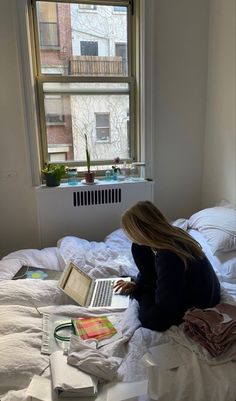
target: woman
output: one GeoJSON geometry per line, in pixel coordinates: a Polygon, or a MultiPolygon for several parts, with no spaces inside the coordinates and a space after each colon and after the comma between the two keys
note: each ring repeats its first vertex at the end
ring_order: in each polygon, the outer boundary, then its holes
{"type": "Polygon", "coordinates": [[[199,244],[185,231],[170,224],[161,212],[150,201],[143,201],[136,204],[122,215],[122,226],[125,232],[132,242],[132,254],[139,272],[136,282],[126,282],[119,280],[115,287],[116,291],[120,290],[125,294],[131,294],[139,303],[139,317],[143,327],[159,331],[164,331],[172,325],[178,325],[183,321],[183,317],[187,309],[194,307],[202,309],[215,306],[220,300],[220,285],[217,277],[210,263],[201,249],[199,244]]]}

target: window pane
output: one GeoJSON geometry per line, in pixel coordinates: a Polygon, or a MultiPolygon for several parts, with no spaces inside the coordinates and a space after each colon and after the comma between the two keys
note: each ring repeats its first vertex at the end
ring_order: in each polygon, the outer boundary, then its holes
{"type": "Polygon", "coordinates": [[[109,127],[109,114],[105,114],[101,113],[103,114],[96,114],[96,127],[102,128],[103,127],[109,127]]]}
{"type": "Polygon", "coordinates": [[[40,38],[41,46],[44,47],[58,47],[59,45],[58,39],[57,24],[53,23],[43,23],[41,21],[39,26],[40,32],[40,38]]]}
{"type": "Polygon", "coordinates": [[[46,123],[49,124],[64,124],[65,118],[63,108],[63,100],[61,96],[53,96],[47,95],[49,96],[45,96],[45,105],[46,123]]]}
{"type": "Polygon", "coordinates": [[[98,54],[98,42],[88,41],[82,41],[80,42],[81,48],[81,55],[86,55],[97,56],[98,54]]]}
{"type": "Polygon", "coordinates": [[[42,22],[57,22],[57,12],[56,3],[44,2],[39,2],[41,3],[37,3],[38,7],[37,9],[38,11],[39,21],[42,22]]]}
{"type": "Polygon", "coordinates": [[[53,163],[60,161],[66,161],[66,154],[64,153],[50,153],[49,156],[49,160],[52,164],[53,163]]]}
{"type": "Polygon", "coordinates": [[[96,137],[97,141],[101,141],[106,142],[110,140],[110,114],[106,113],[96,113],[95,118],[96,116],[96,137]]]}
{"type": "Polygon", "coordinates": [[[84,4],[80,4],[79,7],[81,10],[96,10],[97,6],[96,8],[96,5],[84,4]]]}
{"type": "Polygon", "coordinates": [[[58,74],[68,76],[74,75],[83,76],[127,76],[128,72],[127,43],[127,7],[122,7],[122,12],[114,13],[114,7],[106,5],[89,5],[73,3],[61,3],[63,2],[52,3],[39,1],[37,8],[38,24],[40,47],[40,68],[42,74],[58,74]],[[117,42],[124,47],[120,49],[116,46],[117,42]],[[85,12],[85,9],[90,10],[96,10],[96,12],[85,12]]]}
{"type": "MultiPolygon", "coordinates": [[[[88,135],[88,141],[91,153],[91,160],[111,160],[118,156],[121,158],[130,158],[130,152],[129,115],[129,95],[113,94],[92,95],[88,94],[78,95],[69,95],[65,94],[61,96],[63,104],[64,115],[64,124],[60,125],[46,124],[47,136],[48,152],[51,153],[50,148],[56,148],[60,146],[67,146],[66,160],[86,161],[84,133],[88,135]]],[[[45,105],[47,106],[46,115],[50,114],[50,108],[48,105],[47,95],[45,95],[45,105]]]]}
{"type": "Polygon", "coordinates": [[[126,11],[126,7],[122,6],[114,6],[114,11],[119,12],[125,12],[126,11]]]}
{"type": "Polygon", "coordinates": [[[39,33],[40,43],[42,48],[49,47],[53,48],[54,47],[58,47],[59,45],[57,20],[57,7],[56,3],[42,2],[37,3],[37,7],[39,27],[39,33]]]}

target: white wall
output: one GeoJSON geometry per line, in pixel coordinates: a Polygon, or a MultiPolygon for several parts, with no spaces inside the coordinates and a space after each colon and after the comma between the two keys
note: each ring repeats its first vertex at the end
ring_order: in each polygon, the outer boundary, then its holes
{"type": "Polygon", "coordinates": [[[222,198],[236,204],[236,121],[235,117],[236,111],[236,6],[236,0],[211,0],[210,5],[209,56],[208,87],[206,134],[203,185],[203,204],[207,206],[218,203],[222,198]]]}
{"type": "Polygon", "coordinates": [[[0,3],[0,52],[1,56],[0,69],[0,165],[0,256],[17,249],[26,247],[28,248],[38,246],[38,230],[36,222],[36,212],[34,192],[31,179],[28,146],[27,142],[26,127],[24,119],[22,92],[17,54],[17,45],[15,25],[14,21],[15,5],[14,1],[10,0],[2,0],[0,3]]]}
{"type": "Polygon", "coordinates": [[[153,53],[152,57],[153,67],[153,116],[155,120],[154,133],[154,176],[156,183],[155,199],[157,204],[166,215],[170,218],[187,217],[200,206],[201,196],[204,133],[205,129],[205,119],[207,64],[208,40],[208,0],[155,0],[151,2],[153,7],[152,18],[152,41],[153,53]]]}

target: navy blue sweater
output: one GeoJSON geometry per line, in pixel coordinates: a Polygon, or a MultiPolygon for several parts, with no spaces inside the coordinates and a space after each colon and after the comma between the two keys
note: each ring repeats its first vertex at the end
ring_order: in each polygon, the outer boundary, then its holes
{"type": "Polygon", "coordinates": [[[186,268],[181,258],[180,259],[174,252],[162,250],[155,254],[152,251],[150,247],[142,246],[132,243],[132,252],[135,263],[139,270],[136,282],[137,284],[137,290],[133,293],[140,306],[139,313],[139,317],[143,327],[159,331],[163,331],[167,329],[172,325],[179,325],[183,320],[184,313],[190,308],[194,307],[202,309],[215,306],[220,300],[220,284],[212,266],[209,261],[205,256],[200,260],[189,260],[186,268]]]}

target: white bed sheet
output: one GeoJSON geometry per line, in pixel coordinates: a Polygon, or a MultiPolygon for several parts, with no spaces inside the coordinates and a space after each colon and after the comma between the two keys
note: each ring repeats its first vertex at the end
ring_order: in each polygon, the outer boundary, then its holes
{"type": "Polygon", "coordinates": [[[226,260],[229,260],[231,252],[218,255],[217,256],[213,255],[209,246],[206,240],[202,234],[198,231],[190,229],[189,234],[193,236],[201,245],[205,253],[212,265],[221,283],[222,290],[226,290],[223,292],[229,301],[231,297],[236,303],[236,273],[229,272],[226,267],[226,260]]]}
{"type": "MultiPolygon", "coordinates": [[[[69,260],[73,260],[95,277],[127,274],[133,276],[137,275],[137,269],[133,262],[130,250],[130,243],[124,235],[121,230],[117,230],[100,243],[88,241],[73,237],[66,237],[59,241],[58,246],[39,251],[35,250],[23,250],[7,255],[0,263],[0,319],[1,323],[0,336],[0,401],[28,401],[26,397],[26,389],[34,374],[50,377],[49,362],[48,357],[40,353],[42,330],[42,313],[53,313],[71,316],[85,316],[91,314],[87,309],[79,307],[58,289],[55,281],[25,280],[13,281],[9,280],[16,272],[22,264],[26,264],[62,270],[65,263],[69,260]]],[[[123,338],[111,344],[105,346],[104,350],[111,355],[123,357],[123,361],[119,369],[119,379],[126,381],[141,380],[147,377],[147,371],[142,361],[143,356],[148,348],[162,343],[173,344],[179,349],[185,361],[184,365],[172,371],[161,371],[157,369],[155,373],[160,390],[159,399],[165,401],[236,401],[236,362],[229,361],[219,364],[208,363],[186,347],[175,341],[181,333],[181,328],[174,327],[164,333],[159,333],[141,327],[138,317],[138,304],[134,299],[125,312],[116,312],[123,338]]],[[[222,294],[223,300],[232,302],[228,289],[224,289],[222,294]]],[[[232,285],[231,291],[234,298],[236,292],[232,283],[227,281],[223,284],[232,285]]],[[[201,238],[195,232],[200,243],[201,238]]],[[[95,312],[104,314],[104,310],[95,312]]]]}
{"type": "Polygon", "coordinates": [[[45,248],[41,250],[35,249],[24,249],[20,250],[10,253],[1,260],[3,261],[9,261],[15,260],[22,265],[26,265],[38,267],[42,267],[54,270],[61,270],[60,260],[60,256],[57,247],[48,247],[50,248],[45,248]]]}

